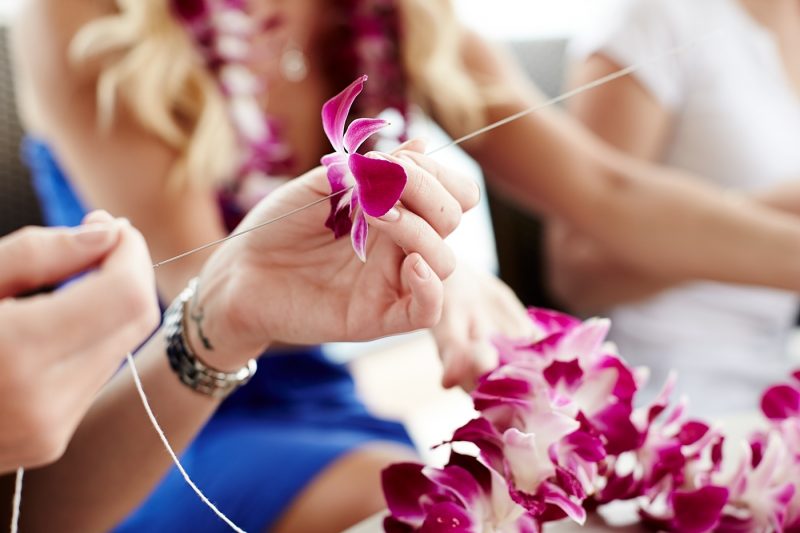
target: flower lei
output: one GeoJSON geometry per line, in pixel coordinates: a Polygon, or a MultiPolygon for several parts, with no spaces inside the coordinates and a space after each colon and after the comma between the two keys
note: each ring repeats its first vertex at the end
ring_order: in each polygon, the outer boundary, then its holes
{"type": "Polygon", "coordinates": [[[234,128],[244,149],[243,159],[235,177],[234,188],[250,175],[255,174],[267,177],[286,173],[292,164],[289,147],[280,140],[278,125],[266,116],[259,103],[259,98],[265,90],[263,83],[245,66],[250,50],[250,40],[258,29],[247,12],[245,0],[172,0],[171,5],[174,14],[191,35],[206,65],[217,81],[225,98],[234,128]]]}
{"type": "Polygon", "coordinates": [[[542,334],[537,342],[496,341],[501,358],[498,367],[481,378],[471,397],[480,416],[457,430],[448,444],[470,442],[480,451],[475,457],[451,451],[449,463],[441,469],[410,463],[392,465],[383,472],[383,486],[390,514],[383,522],[386,532],[538,532],[544,523],[566,517],[583,525],[588,509],[613,501],[636,500],[643,523],[664,531],[687,532],[799,532],[800,524],[800,372],[765,392],[760,407],[769,423],[767,431],[754,432],[735,457],[726,457],[723,450],[724,434],[718,429],[686,415],[686,402],[669,402],[676,379],[669,378],[660,395],[648,406],[634,408],[633,399],[646,380],[646,371],[630,368],[605,339],[611,322],[595,318],[586,322],[552,311],[532,309],[529,316],[542,334]]]}
{"type": "MultiPolygon", "coordinates": [[[[191,35],[201,56],[218,83],[227,102],[229,114],[243,150],[242,161],[232,182],[219,196],[229,227],[234,227],[243,214],[236,196],[245,181],[252,178],[265,182],[273,177],[287,175],[293,164],[290,147],[281,140],[279,124],[262,111],[258,101],[267,88],[246,66],[251,37],[259,30],[247,11],[246,0],[171,0],[171,8],[175,16],[191,35]]],[[[374,73],[381,82],[372,84],[362,99],[361,111],[376,114],[388,108],[396,109],[405,121],[407,114],[406,82],[399,55],[399,20],[394,0],[335,0],[333,5],[335,16],[325,46],[320,47],[327,78],[336,86],[344,86],[360,72],[374,73]]],[[[399,139],[404,140],[405,133],[404,124],[399,139]]]]}

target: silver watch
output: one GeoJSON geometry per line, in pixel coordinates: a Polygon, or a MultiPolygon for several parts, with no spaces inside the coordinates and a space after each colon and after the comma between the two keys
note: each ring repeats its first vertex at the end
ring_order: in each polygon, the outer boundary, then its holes
{"type": "Polygon", "coordinates": [[[163,324],[167,345],[167,354],[170,365],[182,383],[197,392],[217,398],[224,398],[249,381],[256,371],[258,365],[254,359],[249,360],[245,366],[234,372],[226,372],[215,369],[205,364],[199,360],[189,345],[185,333],[184,307],[194,296],[197,290],[197,278],[194,278],[172,303],[164,314],[163,324]]]}

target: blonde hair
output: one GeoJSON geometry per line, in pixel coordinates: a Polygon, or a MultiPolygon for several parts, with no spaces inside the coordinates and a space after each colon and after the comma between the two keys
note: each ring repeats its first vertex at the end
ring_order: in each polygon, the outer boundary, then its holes
{"type": "MultiPolygon", "coordinates": [[[[80,30],[72,42],[70,53],[74,61],[100,59],[105,62],[97,84],[98,111],[101,127],[110,127],[119,99],[125,102],[134,118],[180,154],[168,178],[169,188],[178,188],[192,184],[215,184],[230,178],[242,156],[236,133],[229,118],[226,102],[191,38],[172,13],[166,0],[117,0],[118,13],[93,21],[80,30]]],[[[399,0],[402,33],[401,54],[412,92],[411,97],[450,131],[459,134],[481,126],[484,119],[485,99],[482,90],[468,74],[461,56],[461,31],[449,0],[399,0]]]]}
{"type": "Polygon", "coordinates": [[[88,23],[76,36],[71,44],[70,55],[75,60],[81,61],[98,58],[105,62],[96,86],[100,127],[110,127],[118,101],[122,99],[135,119],[180,154],[167,180],[171,190],[191,184],[214,184],[228,178],[236,169],[240,154],[236,136],[228,116],[226,103],[213,77],[207,70],[190,37],[170,11],[167,0],[117,0],[119,13],[88,23]]]}
{"type": "Polygon", "coordinates": [[[401,53],[404,68],[407,74],[412,93],[412,99],[418,103],[454,136],[466,134],[483,126],[485,122],[488,88],[471,76],[463,60],[463,30],[457,19],[451,0],[399,0],[402,32],[401,53]]]}

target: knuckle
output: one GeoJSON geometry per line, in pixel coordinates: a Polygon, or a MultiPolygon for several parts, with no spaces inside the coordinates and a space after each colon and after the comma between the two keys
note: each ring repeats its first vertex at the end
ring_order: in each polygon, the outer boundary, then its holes
{"type": "Polygon", "coordinates": [[[453,199],[453,202],[449,202],[442,207],[444,214],[441,225],[442,233],[447,236],[457,229],[461,222],[462,216],[462,212],[460,207],[453,199]]]}

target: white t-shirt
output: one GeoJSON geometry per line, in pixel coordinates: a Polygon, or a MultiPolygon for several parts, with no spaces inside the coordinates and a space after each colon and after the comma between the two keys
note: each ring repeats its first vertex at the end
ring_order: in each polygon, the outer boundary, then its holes
{"type": "MultiPolygon", "coordinates": [[[[622,66],[645,62],[679,46],[698,41],[682,54],[661,60],[636,72],[634,76],[659,102],[673,113],[674,123],[662,164],[688,170],[724,188],[751,190],[767,189],[785,181],[800,179],[800,98],[785,72],[777,43],[771,33],[757,23],[735,0],[634,0],[623,6],[614,26],[578,42],[573,49],[582,55],[599,51],[622,66]]],[[[689,394],[692,412],[707,415],[754,409],[765,386],[783,378],[787,370],[786,341],[798,310],[798,296],[778,290],[705,282],[683,284],[638,303],[619,306],[609,311],[613,323],[611,337],[629,361],[650,366],[653,372],[646,396],[659,387],[672,367],[679,372],[679,392],[689,394]]]]}

